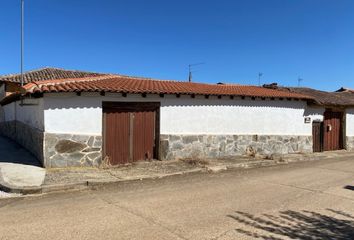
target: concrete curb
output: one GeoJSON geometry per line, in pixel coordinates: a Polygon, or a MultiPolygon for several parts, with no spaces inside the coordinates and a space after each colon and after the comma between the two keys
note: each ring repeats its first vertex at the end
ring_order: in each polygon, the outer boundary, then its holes
{"type": "Polygon", "coordinates": [[[14,186],[4,182],[2,178],[0,176],[0,190],[4,192],[11,193],[21,194],[25,195],[32,194],[37,194],[42,192],[42,188],[41,186],[37,187],[24,187],[14,186]]]}
{"type": "Polygon", "coordinates": [[[277,160],[266,160],[252,161],[240,163],[221,165],[200,167],[195,169],[165,174],[160,174],[151,176],[141,177],[136,177],[123,179],[95,180],[84,181],[73,183],[49,185],[44,185],[37,187],[22,187],[12,186],[4,182],[0,173],[0,190],[6,192],[10,193],[14,193],[26,195],[39,194],[44,194],[56,192],[72,191],[76,191],[94,189],[99,189],[99,188],[126,182],[131,182],[135,181],[159,179],[174,176],[187,174],[207,172],[212,173],[216,173],[229,170],[244,169],[249,169],[267,167],[275,166],[280,165],[286,165],[294,163],[303,162],[318,161],[324,159],[339,159],[347,157],[354,157],[354,153],[343,156],[305,156],[297,159],[285,158],[281,161],[277,160]]]}
{"type": "Polygon", "coordinates": [[[100,187],[112,185],[120,183],[145,180],[152,179],[159,179],[167,177],[188,174],[201,172],[205,172],[205,168],[201,168],[197,169],[194,169],[186,171],[182,171],[168,174],[161,174],[152,176],[122,179],[108,180],[95,180],[85,181],[74,183],[61,184],[49,185],[44,185],[37,187],[27,187],[19,188],[14,186],[10,186],[2,181],[0,176],[0,190],[6,192],[11,193],[24,194],[22,195],[44,194],[57,192],[72,191],[76,191],[92,189],[96,189],[100,187]]]}

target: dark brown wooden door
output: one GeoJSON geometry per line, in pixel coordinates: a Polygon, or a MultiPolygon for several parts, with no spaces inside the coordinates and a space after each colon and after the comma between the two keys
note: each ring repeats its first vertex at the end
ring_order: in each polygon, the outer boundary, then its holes
{"type": "Polygon", "coordinates": [[[104,155],[111,165],[123,164],[136,161],[153,159],[156,155],[158,128],[156,125],[158,113],[158,108],[153,104],[147,104],[127,103],[122,104],[118,103],[112,106],[104,107],[104,155]]]}
{"type": "Polygon", "coordinates": [[[155,111],[143,111],[141,112],[134,112],[134,123],[133,127],[134,131],[133,138],[133,158],[135,161],[142,160],[150,160],[153,158],[155,141],[155,111]]]}
{"type": "Polygon", "coordinates": [[[313,152],[322,152],[323,150],[323,123],[321,122],[313,122],[312,128],[313,144],[313,152]]]}
{"type": "Polygon", "coordinates": [[[105,109],[105,142],[104,140],[105,147],[105,154],[108,159],[108,162],[112,165],[123,164],[129,162],[129,157],[130,153],[129,150],[130,128],[130,112],[120,111],[116,109],[105,109]]]}
{"type": "Polygon", "coordinates": [[[343,148],[342,133],[341,135],[342,129],[341,123],[342,121],[342,115],[344,115],[340,112],[325,111],[324,116],[324,124],[323,128],[324,136],[324,150],[327,151],[338,150],[343,148]]]}

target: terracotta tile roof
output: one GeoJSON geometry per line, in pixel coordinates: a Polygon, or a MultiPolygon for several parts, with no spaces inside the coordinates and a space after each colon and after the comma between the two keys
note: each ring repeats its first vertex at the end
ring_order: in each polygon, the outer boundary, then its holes
{"type": "Polygon", "coordinates": [[[144,78],[132,77],[117,75],[107,75],[103,76],[71,79],[61,79],[42,81],[38,81],[24,85],[24,89],[27,94],[40,93],[67,92],[105,92],[120,93],[139,94],[143,93],[150,94],[170,94],[221,95],[243,96],[254,97],[274,97],[283,98],[306,99],[310,101],[311,97],[301,94],[263,88],[262,87],[238,85],[223,85],[185,82],[174,81],[158,80],[144,78]]]}
{"type": "Polygon", "coordinates": [[[330,92],[322,91],[310,88],[300,87],[278,87],[278,89],[283,91],[286,92],[302,94],[307,95],[313,98],[318,105],[333,106],[339,106],[337,107],[343,106],[345,107],[350,106],[354,106],[354,94],[350,92],[330,92]]]}
{"type": "MultiPolygon", "coordinates": [[[[57,79],[78,78],[101,76],[106,74],[90,72],[73,70],[68,70],[57,68],[47,67],[39,69],[30,71],[24,73],[24,83],[27,83],[35,81],[48,80],[57,79]]],[[[21,79],[21,75],[19,74],[8,74],[10,75],[6,75],[0,76],[0,82],[2,81],[20,83],[21,79]]]]}

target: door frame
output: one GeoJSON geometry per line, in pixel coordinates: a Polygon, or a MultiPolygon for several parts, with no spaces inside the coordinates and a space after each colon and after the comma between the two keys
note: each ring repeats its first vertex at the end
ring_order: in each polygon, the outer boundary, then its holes
{"type": "Polygon", "coordinates": [[[106,156],[106,115],[105,110],[108,109],[117,109],[126,111],[147,110],[152,110],[156,112],[155,117],[155,144],[153,154],[153,159],[155,159],[159,160],[160,136],[160,109],[161,103],[159,102],[121,102],[103,101],[102,104],[102,161],[104,161],[104,157],[106,156]]]}
{"type": "Polygon", "coordinates": [[[317,120],[312,122],[312,128],[313,148],[313,152],[323,152],[324,150],[324,122],[319,120],[317,120]],[[321,151],[315,151],[315,145],[314,126],[315,124],[319,124],[319,142],[320,143],[319,150],[321,151]]]}
{"type": "MultiPolygon", "coordinates": [[[[333,107],[326,107],[324,112],[323,115],[323,124],[325,121],[325,113],[328,112],[339,113],[341,114],[340,121],[340,126],[339,135],[340,133],[339,140],[339,150],[346,149],[346,113],[345,109],[341,108],[333,107]]],[[[326,126],[323,126],[323,141],[327,140],[325,139],[326,133],[325,134],[326,128],[326,126]]],[[[323,142],[323,150],[326,151],[330,151],[332,150],[327,150],[325,149],[325,145],[323,142]]]]}

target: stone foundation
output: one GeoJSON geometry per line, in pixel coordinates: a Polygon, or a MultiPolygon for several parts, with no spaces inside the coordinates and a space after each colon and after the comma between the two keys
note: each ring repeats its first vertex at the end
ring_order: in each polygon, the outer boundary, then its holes
{"type": "Polygon", "coordinates": [[[191,158],[219,158],[244,155],[263,154],[261,155],[298,153],[307,153],[312,152],[312,136],[287,136],[265,135],[161,135],[160,150],[160,159],[165,160],[191,158]]]}
{"type": "Polygon", "coordinates": [[[19,121],[9,121],[7,122],[0,122],[0,134],[9,138],[15,141],[21,145],[34,155],[37,159],[41,161],[42,165],[44,165],[43,156],[43,132],[26,124],[19,121]]]}
{"type": "Polygon", "coordinates": [[[47,168],[79,167],[90,167],[94,166],[96,167],[100,165],[102,160],[102,137],[100,136],[81,135],[67,134],[61,134],[45,133],[44,136],[44,161],[47,168]]]}
{"type": "Polygon", "coordinates": [[[347,137],[346,142],[346,149],[349,151],[354,151],[354,136],[349,136],[351,137],[347,137]]]}

